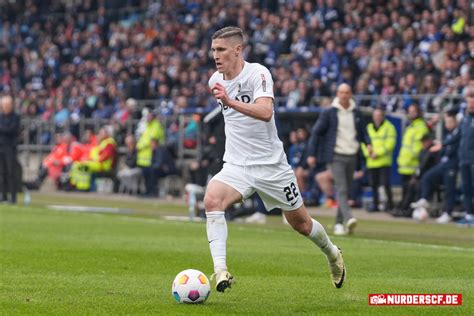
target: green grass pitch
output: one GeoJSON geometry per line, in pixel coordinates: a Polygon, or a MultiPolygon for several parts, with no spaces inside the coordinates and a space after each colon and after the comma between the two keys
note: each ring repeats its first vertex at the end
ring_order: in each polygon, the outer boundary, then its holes
{"type": "MultiPolygon", "coordinates": [[[[331,237],[343,250],[348,272],[347,284],[338,291],[330,283],[328,266],[322,254],[307,240],[293,232],[276,217],[266,226],[229,224],[228,264],[237,281],[233,289],[223,294],[213,291],[206,304],[186,305],[176,303],[171,294],[171,284],[176,274],[187,268],[198,269],[210,276],[212,269],[204,223],[177,222],[161,220],[157,215],[167,213],[186,214],[185,206],[148,204],[134,205],[142,211],[133,215],[120,215],[62,212],[47,209],[39,198],[38,203],[30,207],[0,205],[0,313],[4,315],[27,314],[89,314],[133,314],[180,315],[211,314],[287,315],[293,314],[372,315],[429,315],[474,314],[474,249],[474,234],[472,229],[464,229],[453,226],[421,225],[406,223],[361,221],[357,235],[350,237],[331,237]],[[368,306],[368,293],[463,293],[463,305],[454,307],[440,306],[368,306]]],[[[120,205],[127,208],[127,202],[110,201],[100,206],[120,205]]],[[[330,219],[322,218],[323,225],[330,223],[330,219]]]]}

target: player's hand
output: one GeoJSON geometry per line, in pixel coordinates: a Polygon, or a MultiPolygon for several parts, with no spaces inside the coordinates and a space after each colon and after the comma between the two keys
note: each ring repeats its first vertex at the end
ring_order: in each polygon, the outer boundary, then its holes
{"type": "Polygon", "coordinates": [[[307,163],[309,167],[314,168],[316,165],[316,157],[312,156],[309,156],[307,159],[307,163]]]}
{"type": "Polygon", "coordinates": [[[217,82],[211,90],[212,93],[216,99],[220,99],[223,103],[225,105],[229,105],[229,97],[226,92],[225,87],[218,83],[217,82]]]}

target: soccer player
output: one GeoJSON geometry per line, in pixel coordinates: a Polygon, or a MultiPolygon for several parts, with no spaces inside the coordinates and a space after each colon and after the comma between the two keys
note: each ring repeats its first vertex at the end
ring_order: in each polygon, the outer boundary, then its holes
{"type": "Polygon", "coordinates": [[[305,207],[292,170],[287,161],[281,140],[277,136],[273,107],[273,80],[268,69],[257,63],[248,63],[243,58],[243,31],[236,27],[226,27],[214,32],[211,47],[217,70],[208,81],[211,91],[221,107],[225,122],[226,139],[223,169],[210,180],[204,198],[207,220],[207,234],[214,265],[217,291],[223,292],[234,283],[233,277],[228,271],[226,256],[227,229],[225,211],[228,206],[244,199],[257,192],[262,199],[267,210],[278,207],[282,209],[289,224],[298,232],[313,241],[327,257],[330,267],[332,282],[336,288],[342,287],[345,279],[346,271],[341,251],[332,243],[322,225],[310,217],[305,207]]]}

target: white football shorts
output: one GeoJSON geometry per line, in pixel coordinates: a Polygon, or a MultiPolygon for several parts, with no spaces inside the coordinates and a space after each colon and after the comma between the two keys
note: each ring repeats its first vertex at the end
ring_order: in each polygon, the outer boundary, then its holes
{"type": "Polygon", "coordinates": [[[255,191],[259,195],[268,211],[276,208],[280,208],[285,211],[297,210],[303,204],[303,200],[297,184],[295,175],[289,164],[281,163],[269,165],[259,165],[243,166],[227,163],[225,163],[222,170],[211,179],[222,182],[230,186],[240,193],[244,200],[251,196],[255,191]]]}

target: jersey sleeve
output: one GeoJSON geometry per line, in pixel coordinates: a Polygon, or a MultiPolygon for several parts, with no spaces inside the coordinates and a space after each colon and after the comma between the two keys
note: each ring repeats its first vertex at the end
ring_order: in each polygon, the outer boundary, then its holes
{"type": "Polygon", "coordinates": [[[208,85],[210,89],[216,84],[218,80],[217,79],[217,72],[216,72],[209,78],[208,83],[208,85]]]}
{"type": "Polygon", "coordinates": [[[268,69],[262,66],[261,65],[253,74],[251,80],[253,88],[253,93],[254,101],[261,97],[269,97],[274,99],[273,86],[273,80],[271,75],[268,69]]]}

